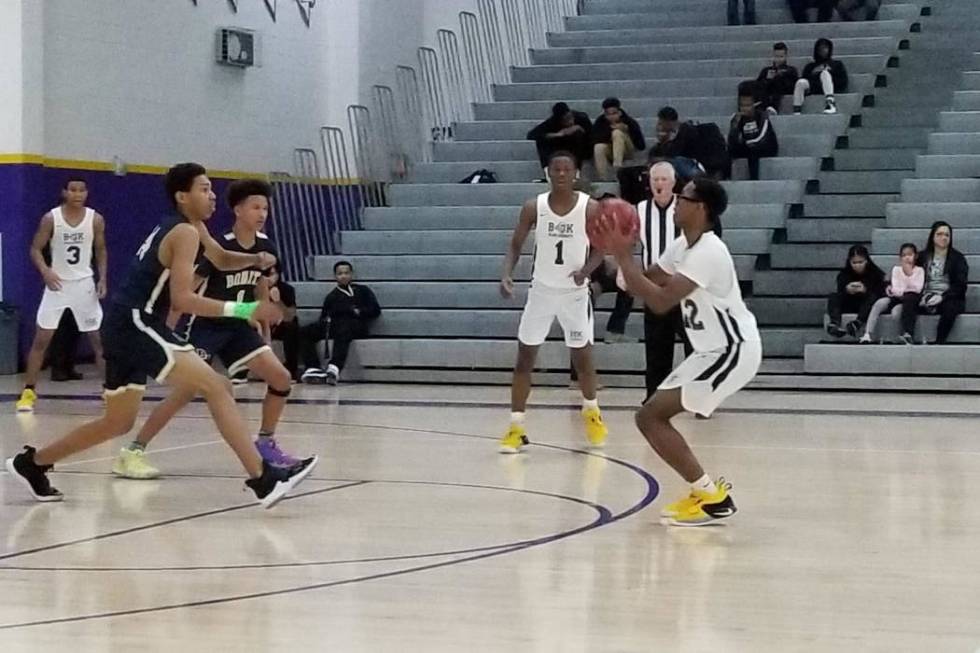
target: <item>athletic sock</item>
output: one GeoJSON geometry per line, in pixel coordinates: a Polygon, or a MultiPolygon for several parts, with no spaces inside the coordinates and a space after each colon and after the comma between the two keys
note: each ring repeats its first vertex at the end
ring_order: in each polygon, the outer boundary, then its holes
{"type": "Polygon", "coordinates": [[[707,474],[704,475],[692,483],[691,484],[692,489],[704,493],[713,494],[717,491],[717,487],[707,474]]]}
{"type": "Polygon", "coordinates": [[[272,439],[274,436],[274,431],[270,431],[263,429],[259,429],[258,436],[259,440],[268,439],[272,439]]]}
{"type": "Polygon", "coordinates": [[[582,411],[594,410],[598,410],[599,408],[597,397],[596,399],[588,399],[583,397],[582,406],[582,411]]]}
{"type": "Polygon", "coordinates": [[[128,450],[133,451],[137,451],[144,452],[146,448],[146,445],[134,439],[127,447],[128,450]]]}
{"type": "Polygon", "coordinates": [[[522,412],[511,412],[511,424],[518,425],[523,425],[525,420],[525,412],[521,411],[522,412]]]}

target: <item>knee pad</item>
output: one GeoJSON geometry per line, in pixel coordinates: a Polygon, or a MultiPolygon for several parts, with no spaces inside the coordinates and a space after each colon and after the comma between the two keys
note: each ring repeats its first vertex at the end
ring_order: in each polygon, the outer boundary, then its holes
{"type": "Polygon", "coordinates": [[[286,398],[290,396],[292,388],[288,386],[286,390],[279,390],[271,386],[267,386],[267,393],[275,396],[280,397],[286,398]]]}

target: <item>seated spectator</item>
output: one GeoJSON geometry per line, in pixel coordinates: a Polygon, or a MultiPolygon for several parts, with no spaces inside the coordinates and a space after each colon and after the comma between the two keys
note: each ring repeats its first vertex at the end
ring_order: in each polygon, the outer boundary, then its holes
{"type": "Polygon", "coordinates": [[[892,268],[889,284],[886,289],[886,296],[876,301],[869,315],[865,332],[860,339],[860,343],[871,343],[880,315],[890,313],[897,306],[901,306],[901,314],[902,334],[899,339],[906,344],[912,344],[918,307],[924,283],[924,269],[916,265],[917,249],[913,243],[905,243],[900,247],[899,264],[892,268]]]}
{"type": "Polygon", "coordinates": [[[559,151],[571,152],[577,159],[580,169],[583,162],[592,158],[592,123],[587,114],[571,110],[565,102],[559,102],[552,107],[551,116],[528,132],[527,139],[535,141],[537,151],[542,168],[547,171],[547,162],[552,153],[559,151]]]}
{"type": "Polygon", "coordinates": [[[838,0],[786,0],[794,21],[798,23],[805,23],[809,22],[808,11],[811,7],[816,7],[817,11],[817,22],[829,22],[832,18],[834,8],[838,0]]]}
{"type": "Polygon", "coordinates": [[[940,315],[937,332],[937,344],[944,344],[947,340],[957,316],[965,310],[965,305],[968,275],[968,264],[964,255],[952,246],[952,227],[944,221],[935,221],[931,228],[928,241],[924,250],[919,254],[917,262],[925,271],[925,282],[920,303],[920,311],[940,315]]]}
{"type": "Polygon", "coordinates": [[[681,123],[677,111],[673,107],[665,106],[659,110],[656,126],[657,139],[650,149],[648,155],[648,164],[663,160],[670,161],[679,157],[697,161],[698,152],[697,131],[692,123],[681,123]]]}
{"type": "Polygon", "coordinates": [[[347,359],[350,345],[353,340],[366,337],[370,322],[380,316],[381,310],[374,294],[368,286],[352,283],[353,270],[352,264],[346,261],[339,261],[333,266],[337,285],[325,298],[319,319],[315,322],[299,328],[300,344],[306,370],[302,377],[303,383],[336,385],[347,359]],[[325,341],[325,358],[328,362],[326,370],[322,368],[316,345],[321,341],[325,341]],[[328,339],[333,339],[333,354],[331,355],[328,339]]]}
{"type": "Polygon", "coordinates": [[[843,21],[863,21],[876,20],[881,3],[881,0],[838,0],[836,8],[838,14],[843,21]]]}
{"type": "Polygon", "coordinates": [[[758,99],[766,110],[773,115],[777,114],[781,105],[783,96],[793,94],[795,84],[799,76],[797,69],[787,63],[788,57],[788,46],[781,41],[773,45],[772,63],[761,70],[757,78],[757,89],[758,99]]]}
{"type": "Polygon", "coordinates": [[[278,267],[275,267],[267,278],[267,282],[270,286],[269,299],[278,305],[283,314],[283,319],[279,324],[272,328],[271,333],[267,334],[268,340],[278,340],[283,343],[284,357],[284,364],[290,374],[292,380],[296,382],[300,381],[298,360],[299,346],[299,329],[295,289],[282,279],[278,267]]]}
{"type": "Polygon", "coordinates": [[[623,165],[624,160],[636,151],[645,149],[646,144],[639,124],[623,110],[619,98],[609,97],[602,102],[603,114],[597,117],[592,129],[592,140],[594,144],[594,157],[597,175],[600,180],[609,180],[609,163],[612,162],[613,168],[618,171],[623,165]]]}
{"type": "Polygon", "coordinates": [[[833,114],[837,113],[835,93],[847,91],[848,83],[848,75],[842,62],[833,59],[833,42],[826,38],[820,38],[815,43],[814,47],[813,60],[804,67],[801,77],[797,81],[794,88],[793,110],[795,115],[801,113],[805,96],[812,93],[825,95],[825,114],[833,114]]]}
{"type": "Polygon", "coordinates": [[[778,156],[778,140],[767,111],[755,103],[754,97],[745,90],[739,95],[738,102],[739,110],[731,119],[728,141],[728,149],[731,159],[747,158],[750,180],[759,180],[760,158],[778,156]]]}
{"type": "Polygon", "coordinates": [[[874,303],[884,295],[884,273],[871,259],[867,248],[862,245],[854,245],[849,249],[844,268],[839,272],[836,282],[836,291],[829,295],[827,305],[829,320],[826,332],[837,339],[847,334],[855,337],[867,321],[874,303]],[[857,312],[857,319],[850,322],[843,329],[841,325],[842,315],[846,312],[857,312]]]}
{"type": "MultiPolygon", "coordinates": [[[[755,0],[742,0],[744,11],[744,25],[756,25],[755,0]]],[[[727,17],[729,26],[738,26],[740,23],[738,10],[739,0],[728,0],[727,17]]]]}
{"type": "Polygon", "coordinates": [[[651,148],[648,154],[648,165],[661,161],[667,161],[673,165],[678,178],[687,180],[703,174],[719,180],[730,177],[731,163],[724,134],[715,123],[706,123],[680,122],[678,112],[672,107],[667,106],[658,111],[657,132],[658,140],[651,148]]]}

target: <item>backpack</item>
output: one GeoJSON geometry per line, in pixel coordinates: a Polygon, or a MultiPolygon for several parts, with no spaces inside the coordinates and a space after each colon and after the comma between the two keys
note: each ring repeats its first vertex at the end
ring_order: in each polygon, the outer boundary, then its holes
{"type": "Polygon", "coordinates": [[[642,201],[649,198],[650,194],[649,187],[649,168],[646,166],[629,166],[618,169],[617,176],[620,189],[620,197],[627,202],[633,205],[637,205],[642,201]]]}
{"type": "Polygon", "coordinates": [[[716,123],[691,123],[696,132],[697,137],[696,141],[697,159],[708,175],[715,178],[728,179],[731,175],[731,159],[728,151],[726,139],[716,123]]]}
{"type": "Polygon", "coordinates": [[[480,169],[471,173],[462,179],[459,183],[466,184],[476,184],[497,183],[497,179],[494,172],[486,169],[480,169]]]}

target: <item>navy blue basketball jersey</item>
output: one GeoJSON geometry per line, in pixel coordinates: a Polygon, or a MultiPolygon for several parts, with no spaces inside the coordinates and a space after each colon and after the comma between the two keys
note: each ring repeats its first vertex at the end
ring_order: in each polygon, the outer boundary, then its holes
{"type": "MultiPolygon", "coordinates": [[[[189,222],[186,218],[176,213],[165,218],[147,237],[139,248],[123,282],[113,296],[113,303],[126,307],[136,309],[166,318],[170,305],[169,285],[170,271],[159,261],[159,250],[160,244],[169,232],[179,224],[189,222]]],[[[203,258],[204,246],[199,246],[195,262],[199,264],[203,258]]]]}
{"type": "MultiPolygon", "coordinates": [[[[251,302],[256,301],[255,291],[258,280],[270,273],[254,266],[232,271],[217,270],[210,261],[204,260],[195,273],[205,279],[199,293],[208,298],[223,301],[251,302]]],[[[222,237],[220,241],[224,248],[230,251],[251,254],[267,252],[278,258],[278,252],[273,242],[263,233],[257,233],[254,244],[250,247],[243,246],[232,231],[222,237]]]]}

